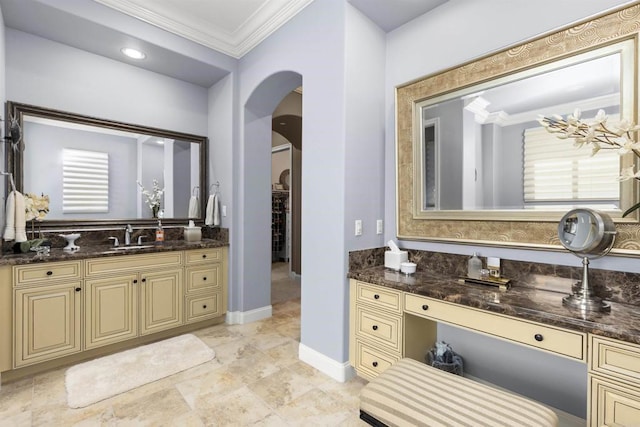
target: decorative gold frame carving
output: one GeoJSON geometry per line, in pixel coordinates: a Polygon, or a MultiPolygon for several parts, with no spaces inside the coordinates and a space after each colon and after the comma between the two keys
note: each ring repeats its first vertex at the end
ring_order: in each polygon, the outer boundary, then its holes
{"type": "MultiPolygon", "coordinates": [[[[550,222],[538,221],[415,219],[413,215],[414,190],[413,186],[414,166],[413,151],[414,107],[417,102],[492,79],[577,54],[601,46],[632,38],[637,46],[640,33],[640,4],[635,4],[561,30],[441,72],[400,86],[396,88],[396,121],[397,195],[396,206],[398,239],[421,240],[541,249],[562,249],[557,236],[557,221],[550,222]]],[[[616,223],[618,233],[612,254],[625,255],[640,255],[640,223],[616,223]]],[[[637,97],[634,93],[634,115],[637,119],[637,97]]]]}

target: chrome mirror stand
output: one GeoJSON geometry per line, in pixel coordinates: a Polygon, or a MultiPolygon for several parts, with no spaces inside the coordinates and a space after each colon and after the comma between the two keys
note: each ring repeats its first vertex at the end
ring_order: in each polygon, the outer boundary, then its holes
{"type": "Polygon", "coordinates": [[[573,288],[573,294],[563,298],[563,305],[586,312],[593,312],[597,311],[608,312],[612,309],[610,303],[595,295],[589,277],[589,266],[590,260],[607,255],[614,245],[616,233],[614,223],[608,215],[586,208],[570,210],[561,220],[558,227],[558,234],[562,245],[571,252],[582,259],[583,269],[581,282],[577,282],[573,288]]]}

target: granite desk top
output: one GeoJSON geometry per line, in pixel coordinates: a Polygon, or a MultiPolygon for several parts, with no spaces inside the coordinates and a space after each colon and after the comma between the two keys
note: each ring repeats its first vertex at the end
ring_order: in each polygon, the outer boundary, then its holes
{"type": "Polygon", "coordinates": [[[612,302],[610,312],[588,313],[563,306],[562,299],[568,294],[530,287],[514,286],[504,292],[493,286],[460,283],[458,278],[421,270],[409,276],[399,272],[392,271],[381,266],[376,266],[349,272],[348,277],[353,279],[444,301],[459,304],[566,329],[589,333],[632,343],[640,344],[640,307],[612,302]]]}
{"type": "Polygon", "coordinates": [[[46,262],[82,260],[82,259],[102,257],[121,256],[168,251],[177,251],[194,249],[224,247],[230,245],[226,242],[210,239],[202,239],[200,242],[192,243],[182,240],[166,241],[158,245],[151,243],[145,244],[140,248],[134,248],[126,250],[116,250],[113,246],[101,245],[92,245],[82,246],[77,252],[67,252],[60,248],[52,248],[49,256],[38,256],[34,253],[6,254],[0,256],[0,265],[19,265],[46,262]]]}

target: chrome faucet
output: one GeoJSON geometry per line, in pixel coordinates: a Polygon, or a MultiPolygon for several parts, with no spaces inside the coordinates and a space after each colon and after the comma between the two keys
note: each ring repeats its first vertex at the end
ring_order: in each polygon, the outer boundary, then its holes
{"type": "Polygon", "coordinates": [[[125,240],[124,244],[128,246],[129,245],[131,244],[131,234],[133,231],[132,227],[130,224],[126,224],[128,225],[125,228],[125,235],[124,240],[125,240]]]}

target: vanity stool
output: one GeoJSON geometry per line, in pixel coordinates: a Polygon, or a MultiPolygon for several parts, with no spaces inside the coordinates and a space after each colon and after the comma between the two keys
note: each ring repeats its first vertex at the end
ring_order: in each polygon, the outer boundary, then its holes
{"type": "Polygon", "coordinates": [[[558,417],[553,411],[542,405],[530,400],[432,367],[405,357],[394,364],[362,388],[360,399],[360,418],[372,426],[448,426],[465,425],[474,426],[509,427],[524,426],[539,427],[558,426],[558,417]]]}

